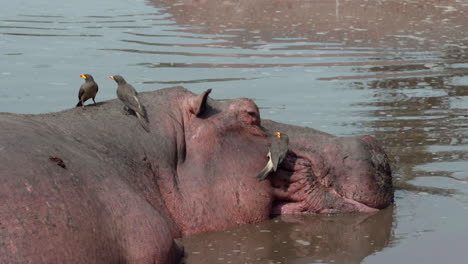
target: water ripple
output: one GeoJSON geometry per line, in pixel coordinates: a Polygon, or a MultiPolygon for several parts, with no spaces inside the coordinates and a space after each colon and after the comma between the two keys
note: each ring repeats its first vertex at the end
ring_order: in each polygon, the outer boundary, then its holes
{"type": "MultiPolygon", "coordinates": [[[[171,62],[151,63],[140,63],[134,64],[138,66],[143,66],[151,68],[171,67],[190,68],[260,68],[283,67],[322,67],[345,66],[358,66],[381,65],[396,65],[400,64],[409,63],[404,61],[370,61],[366,62],[341,62],[319,63],[282,63],[260,64],[253,63],[249,64],[235,64],[203,63],[175,63],[171,62]]],[[[411,63],[428,63],[434,61],[424,60],[419,61],[411,61],[411,63]]],[[[133,52],[140,53],[140,51],[120,49],[115,50],[122,51],[133,52]]]]}
{"type": "Polygon", "coordinates": [[[103,37],[103,35],[91,34],[79,34],[75,35],[69,34],[46,34],[28,33],[20,33],[4,32],[0,32],[0,35],[6,35],[21,36],[25,36],[44,37],[103,37]]]}
{"type": "Polygon", "coordinates": [[[175,81],[145,81],[141,83],[146,84],[166,84],[170,85],[181,84],[187,84],[202,83],[217,82],[236,81],[253,80],[259,78],[214,78],[210,79],[199,79],[195,80],[175,81]]]}

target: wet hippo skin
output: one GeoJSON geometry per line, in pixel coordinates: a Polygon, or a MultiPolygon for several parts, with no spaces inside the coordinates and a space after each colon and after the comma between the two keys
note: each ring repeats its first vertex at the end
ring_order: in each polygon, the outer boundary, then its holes
{"type": "Polygon", "coordinates": [[[275,214],[290,214],[372,212],[390,205],[393,200],[392,179],[387,157],[380,145],[371,137],[340,138],[308,128],[298,127],[261,119],[257,106],[251,99],[215,100],[210,98],[207,92],[197,95],[181,87],[175,87],[140,94],[141,101],[146,107],[150,131],[146,132],[135,117],[121,114],[121,103],[116,100],[100,103],[96,106],[40,115],[0,114],[0,238],[0,263],[177,263],[183,252],[173,239],[183,235],[224,229],[241,224],[260,222],[275,214]],[[277,131],[289,137],[288,151],[282,163],[263,181],[256,177],[268,162],[267,154],[277,131]]]}

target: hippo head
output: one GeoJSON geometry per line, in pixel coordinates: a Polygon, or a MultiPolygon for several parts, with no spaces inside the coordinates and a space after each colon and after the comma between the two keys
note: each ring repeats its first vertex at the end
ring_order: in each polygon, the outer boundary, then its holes
{"type": "Polygon", "coordinates": [[[261,121],[258,108],[251,99],[215,100],[208,97],[210,90],[198,95],[181,88],[174,90],[177,94],[164,102],[167,106],[163,112],[174,125],[165,125],[167,137],[175,137],[175,154],[173,159],[176,167],[170,178],[161,177],[158,182],[164,201],[175,221],[184,233],[195,233],[226,228],[239,224],[259,222],[268,218],[273,214],[370,212],[387,206],[392,202],[393,196],[390,172],[385,154],[373,140],[347,139],[336,137],[310,129],[281,124],[266,120],[261,121]],[[290,143],[276,171],[270,169],[265,181],[256,178],[269,162],[269,151],[279,132],[289,136],[290,143]]]}
{"type": "Polygon", "coordinates": [[[251,99],[219,100],[214,100],[208,97],[210,89],[198,96],[182,88],[166,90],[170,95],[163,97],[170,99],[161,103],[166,105],[162,120],[168,120],[168,124],[162,126],[169,130],[164,133],[168,139],[176,138],[174,164],[176,168],[169,179],[162,178],[158,182],[166,205],[183,233],[193,233],[212,230],[218,230],[237,224],[261,221],[269,217],[272,201],[271,190],[269,181],[258,181],[257,176],[268,162],[268,147],[272,138],[265,129],[261,127],[259,109],[251,99]]]}

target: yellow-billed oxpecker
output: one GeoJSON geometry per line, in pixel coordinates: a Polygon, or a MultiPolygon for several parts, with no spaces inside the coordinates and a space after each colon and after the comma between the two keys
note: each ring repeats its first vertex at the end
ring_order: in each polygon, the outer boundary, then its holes
{"type": "Polygon", "coordinates": [[[279,164],[283,161],[286,156],[288,151],[289,137],[285,134],[279,133],[281,132],[276,132],[273,138],[269,148],[269,151],[267,155],[268,159],[269,159],[267,164],[257,177],[260,180],[264,180],[268,175],[271,171],[276,172],[279,164]]]}
{"type": "Polygon", "coordinates": [[[80,87],[78,95],[79,102],[77,103],[76,107],[82,106],[84,109],[84,104],[88,99],[92,98],[95,106],[96,104],[95,98],[98,91],[98,86],[91,75],[89,74],[82,74],[79,76],[85,80],[85,82],[80,87]]]}
{"type": "Polygon", "coordinates": [[[146,111],[144,107],[140,102],[137,91],[135,89],[132,85],[127,83],[123,77],[119,75],[108,76],[118,84],[117,91],[117,95],[121,102],[122,101],[124,105],[124,109],[129,112],[134,112],[138,119],[142,127],[148,132],[149,132],[148,120],[147,119],[146,111]]]}

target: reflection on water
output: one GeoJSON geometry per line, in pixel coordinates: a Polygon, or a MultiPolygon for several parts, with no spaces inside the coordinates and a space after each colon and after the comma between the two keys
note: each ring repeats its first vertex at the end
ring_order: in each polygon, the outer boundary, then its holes
{"type": "Polygon", "coordinates": [[[141,92],[179,84],[198,92],[212,87],[214,98],[252,97],[262,109],[262,117],[299,125],[309,126],[339,135],[372,134],[383,143],[393,159],[397,190],[395,211],[372,216],[318,217],[314,216],[295,219],[277,219],[255,226],[244,226],[239,229],[186,238],[189,263],[237,262],[229,259],[244,257],[247,263],[371,262],[386,263],[404,256],[403,263],[416,263],[464,262],[468,248],[462,246],[446,248],[448,244],[466,245],[468,214],[468,36],[468,2],[452,0],[407,1],[391,0],[368,1],[364,0],[228,0],[224,1],[206,0],[98,1],[83,0],[78,7],[64,4],[59,0],[31,2],[6,1],[0,24],[0,111],[35,113],[63,110],[74,106],[81,81],[79,74],[92,73],[100,86],[98,101],[115,98],[115,86],[105,76],[122,72],[141,92]],[[356,246],[348,242],[355,239],[356,246]]]}
{"type": "Polygon", "coordinates": [[[190,236],[182,240],[188,256],[187,263],[351,263],[360,263],[366,257],[389,246],[393,238],[392,233],[393,208],[388,208],[375,214],[344,215],[339,217],[331,216],[282,216],[257,225],[244,225],[234,229],[190,236]]]}

